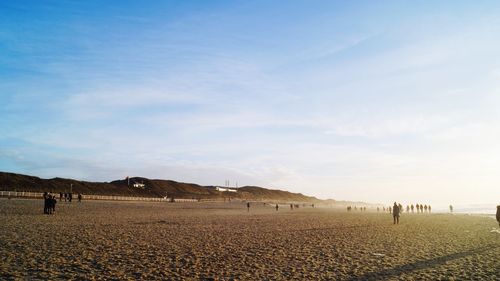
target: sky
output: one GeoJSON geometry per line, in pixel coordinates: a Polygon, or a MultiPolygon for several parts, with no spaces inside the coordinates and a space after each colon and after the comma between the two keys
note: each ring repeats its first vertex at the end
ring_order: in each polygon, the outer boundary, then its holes
{"type": "Polygon", "coordinates": [[[500,2],[494,1],[0,1],[0,171],[28,174],[45,178],[63,177],[94,181],[109,181],[133,175],[209,185],[256,185],[325,198],[383,203],[402,202],[427,203],[435,205],[483,203],[499,204],[500,197],[500,2]]]}

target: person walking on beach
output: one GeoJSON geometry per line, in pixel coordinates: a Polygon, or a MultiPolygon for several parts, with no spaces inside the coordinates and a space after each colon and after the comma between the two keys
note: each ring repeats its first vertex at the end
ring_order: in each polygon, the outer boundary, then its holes
{"type": "Polygon", "coordinates": [[[400,210],[398,205],[395,201],[394,204],[392,208],[393,217],[394,221],[394,224],[399,224],[400,210]]]}
{"type": "Polygon", "coordinates": [[[44,192],[43,196],[44,202],[44,214],[48,214],[49,202],[48,200],[49,198],[48,192],[44,192]]]}
{"type": "Polygon", "coordinates": [[[277,203],[275,207],[276,211],[278,211],[279,207],[279,205],[277,203]]]}
{"type": "Polygon", "coordinates": [[[82,198],[82,197],[81,193],[78,193],[78,202],[81,202],[82,198]]]}
{"type": "Polygon", "coordinates": [[[412,203],[410,207],[411,208],[411,212],[414,213],[414,206],[412,203]]]}
{"type": "Polygon", "coordinates": [[[49,196],[48,203],[48,214],[53,214],[55,212],[55,208],[57,201],[55,195],[53,196],[49,196]]]}
{"type": "Polygon", "coordinates": [[[451,213],[453,213],[453,207],[451,204],[449,207],[451,213]]]}
{"type": "Polygon", "coordinates": [[[249,212],[250,206],[250,202],[247,202],[247,212],[249,212]]]}
{"type": "Polygon", "coordinates": [[[496,218],[499,224],[499,228],[500,226],[500,205],[497,205],[496,218]]]}

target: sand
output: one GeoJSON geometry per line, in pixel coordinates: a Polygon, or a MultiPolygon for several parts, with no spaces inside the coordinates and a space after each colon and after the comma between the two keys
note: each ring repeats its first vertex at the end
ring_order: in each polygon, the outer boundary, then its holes
{"type": "Polygon", "coordinates": [[[393,225],[390,214],[336,211],[328,208],[302,208],[292,211],[284,206],[277,212],[271,207],[253,203],[249,213],[243,203],[153,203],[90,201],[57,204],[56,215],[42,215],[43,200],[0,199],[0,280],[35,279],[102,279],[131,280],[139,279],[202,280],[465,280],[500,280],[500,233],[491,230],[499,227],[493,218],[482,216],[438,214],[426,215],[402,215],[400,225],[393,225]]]}

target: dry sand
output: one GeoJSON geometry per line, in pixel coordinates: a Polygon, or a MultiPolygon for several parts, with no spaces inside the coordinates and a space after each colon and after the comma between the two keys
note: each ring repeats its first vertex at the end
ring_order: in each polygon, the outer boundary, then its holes
{"type": "Polygon", "coordinates": [[[0,280],[30,279],[120,279],[164,279],[269,280],[500,280],[500,233],[490,231],[499,226],[491,217],[440,214],[426,215],[402,215],[400,224],[394,226],[390,214],[335,211],[331,209],[303,208],[292,211],[283,206],[278,213],[272,208],[253,203],[249,214],[243,203],[153,203],[88,201],[80,203],[58,203],[55,215],[42,215],[43,200],[14,200],[0,199],[0,280]]]}

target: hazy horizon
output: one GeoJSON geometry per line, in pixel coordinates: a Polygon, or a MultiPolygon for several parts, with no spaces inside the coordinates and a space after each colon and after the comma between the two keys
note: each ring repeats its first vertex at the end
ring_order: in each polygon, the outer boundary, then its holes
{"type": "Polygon", "coordinates": [[[132,175],[208,185],[223,185],[226,180],[239,185],[253,185],[302,193],[320,198],[378,203],[419,202],[433,205],[500,204],[500,175],[497,170],[500,162],[500,72],[499,3],[495,1],[442,1],[438,2],[370,1],[345,2],[341,1],[216,1],[120,2],[119,6],[110,2],[23,1],[0,2],[0,171],[45,177],[62,177],[96,181],[108,181],[132,175]]]}

